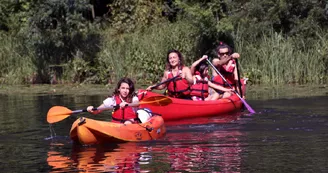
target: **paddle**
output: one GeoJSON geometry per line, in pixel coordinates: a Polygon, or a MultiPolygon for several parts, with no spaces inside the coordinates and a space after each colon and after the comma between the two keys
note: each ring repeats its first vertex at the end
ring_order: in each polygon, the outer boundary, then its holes
{"type": "MultiPolygon", "coordinates": [[[[247,108],[250,113],[255,113],[255,112],[247,103],[239,94],[235,89],[234,91],[236,94],[240,99],[243,103],[246,108],[247,108]]],[[[233,89],[233,88],[227,81],[223,76],[210,61],[209,59],[206,59],[207,61],[217,73],[218,74],[219,74],[222,79],[223,79],[225,83],[227,83],[230,88],[233,89]]]]}
{"type": "Polygon", "coordinates": [[[236,63],[237,72],[238,78],[238,86],[240,93],[240,95],[243,95],[243,92],[241,86],[242,84],[241,83],[239,69],[238,59],[235,59],[236,63]]]}
{"type": "MultiPolygon", "coordinates": [[[[68,117],[72,114],[80,113],[83,112],[87,112],[87,110],[86,109],[76,110],[73,111],[65,107],[61,106],[52,106],[54,107],[50,108],[47,114],[47,122],[51,124],[54,123],[58,122],[68,117]]],[[[139,102],[139,105],[146,104],[148,104],[156,106],[164,106],[169,104],[173,101],[169,98],[165,96],[154,96],[146,98],[139,102]]],[[[115,108],[113,107],[107,107],[103,108],[93,108],[93,110],[109,110],[115,108]]]]}
{"type": "Polygon", "coordinates": [[[161,85],[172,81],[178,77],[181,77],[178,75],[174,77],[166,80],[155,85],[156,86],[151,87],[151,89],[157,88],[157,87],[161,85]]]}

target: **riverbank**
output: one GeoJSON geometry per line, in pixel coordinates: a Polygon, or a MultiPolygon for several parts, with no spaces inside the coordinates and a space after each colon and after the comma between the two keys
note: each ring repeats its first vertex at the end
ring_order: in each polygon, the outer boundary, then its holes
{"type": "MultiPolygon", "coordinates": [[[[0,85],[0,94],[5,95],[17,95],[21,94],[44,95],[108,95],[112,93],[112,89],[115,88],[115,85],[92,85],[70,84],[63,85],[0,85]]],[[[270,99],[293,98],[298,97],[319,96],[323,96],[328,95],[328,85],[314,85],[294,85],[272,86],[252,85],[247,87],[246,98],[250,100],[263,100],[270,99]]],[[[136,86],[136,88],[146,88],[146,86],[136,86]]]]}

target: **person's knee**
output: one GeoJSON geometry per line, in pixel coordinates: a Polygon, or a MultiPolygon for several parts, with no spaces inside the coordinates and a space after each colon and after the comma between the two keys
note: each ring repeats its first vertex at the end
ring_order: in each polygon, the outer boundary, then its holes
{"type": "Polygon", "coordinates": [[[230,92],[226,92],[224,93],[222,98],[227,98],[231,96],[231,93],[230,92]]]}
{"type": "Polygon", "coordinates": [[[217,93],[216,93],[212,95],[211,100],[218,100],[220,97],[221,96],[217,93]]]}

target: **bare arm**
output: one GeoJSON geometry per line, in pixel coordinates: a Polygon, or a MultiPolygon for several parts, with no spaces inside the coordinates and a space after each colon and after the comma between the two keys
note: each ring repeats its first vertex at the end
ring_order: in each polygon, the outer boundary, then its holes
{"type": "MultiPolygon", "coordinates": [[[[165,83],[153,89],[161,90],[165,88],[166,88],[167,84],[168,83],[165,83]]],[[[162,78],[161,82],[163,82],[167,80],[168,79],[167,74],[167,72],[165,71],[162,78]]],[[[149,91],[151,91],[153,86],[154,86],[157,84],[149,86],[146,90],[149,91]]]]}
{"type": "Polygon", "coordinates": [[[134,107],[138,107],[140,104],[139,103],[139,99],[137,97],[133,97],[135,98],[132,100],[132,103],[128,103],[128,106],[134,107]]]}
{"type": "MultiPolygon", "coordinates": [[[[168,80],[168,76],[166,71],[165,71],[162,78],[161,82],[163,82],[167,80],[168,80]]],[[[167,87],[167,83],[165,83],[157,87],[158,90],[161,90],[166,88],[167,87]]]]}
{"type": "Polygon", "coordinates": [[[231,61],[232,57],[230,56],[226,57],[224,57],[220,59],[216,58],[215,57],[212,61],[212,64],[217,67],[220,66],[221,66],[229,62],[230,59],[231,61]]]}
{"type": "Polygon", "coordinates": [[[236,89],[238,93],[240,93],[239,86],[240,82],[238,78],[238,74],[237,67],[235,67],[234,72],[234,79],[236,82],[236,89]]]}
{"type": "Polygon", "coordinates": [[[192,75],[193,74],[194,74],[196,70],[196,67],[199,63],[205,59],[209,58],[208,57],[207,55],[203,55],[202,58],[199,59],[192,64],[190,70],[192,75]]]}
{"type": "Polygon", "coordinates": [[[101,104],[101,105],[97,107],[97,110],[93,110],[94,106],[89,106],[87,107],[87,111],[93,114],[98,114],[102,112],[102,111],[106,109],[103,109],[107,107],[103,104],[101,104]]]}
{"type": "Polygon", "coordinates": [[[187,80],[189,84],[193,84],[193,78],[191,72],[191,71],[188,67],[184,67],[182,73],[181,77],[186,79],[187,80]]]}
{"type": "Polygon", "coordinates": [[[220,85],[217,85],[213,83],[210,81],[208,83],[209,87],[211,87],[211,88],[219,90],[225,92],[229,92],[233,91],[233,89],[229,89],[224,87],[220,85]]]}

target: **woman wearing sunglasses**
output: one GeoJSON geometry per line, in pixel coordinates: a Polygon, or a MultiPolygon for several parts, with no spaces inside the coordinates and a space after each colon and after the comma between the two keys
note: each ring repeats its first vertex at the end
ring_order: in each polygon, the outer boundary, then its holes
{"type": "MultiPolygon", "coordinates": [[[[233,86],[233,89],[228,92],[219,90],[214,90],[217,91],[213,93],[211,97],[213,98],[210,100],[214,100],[219,98],[223,98],[230,97],[232,93],[233,90],[237,90],[239,93],[238,80],[238,74],[236,66],[236,61],[234,60],[238,58],[241,56],[237,53],[232,53],[231,49],[227,44],[220,42],[220,45],[218,46],[216,50],[218,57],[219,58],[214,58],[212,62],[213,64],[224,77],[231,86],[233,86]]],[[[225,87],[223,88],[231,89],[228,84],[224,82],[220,75],[217,74],[215,70],[212,70],[213,74],[212,82],[216,84],[225,87]]]]}

